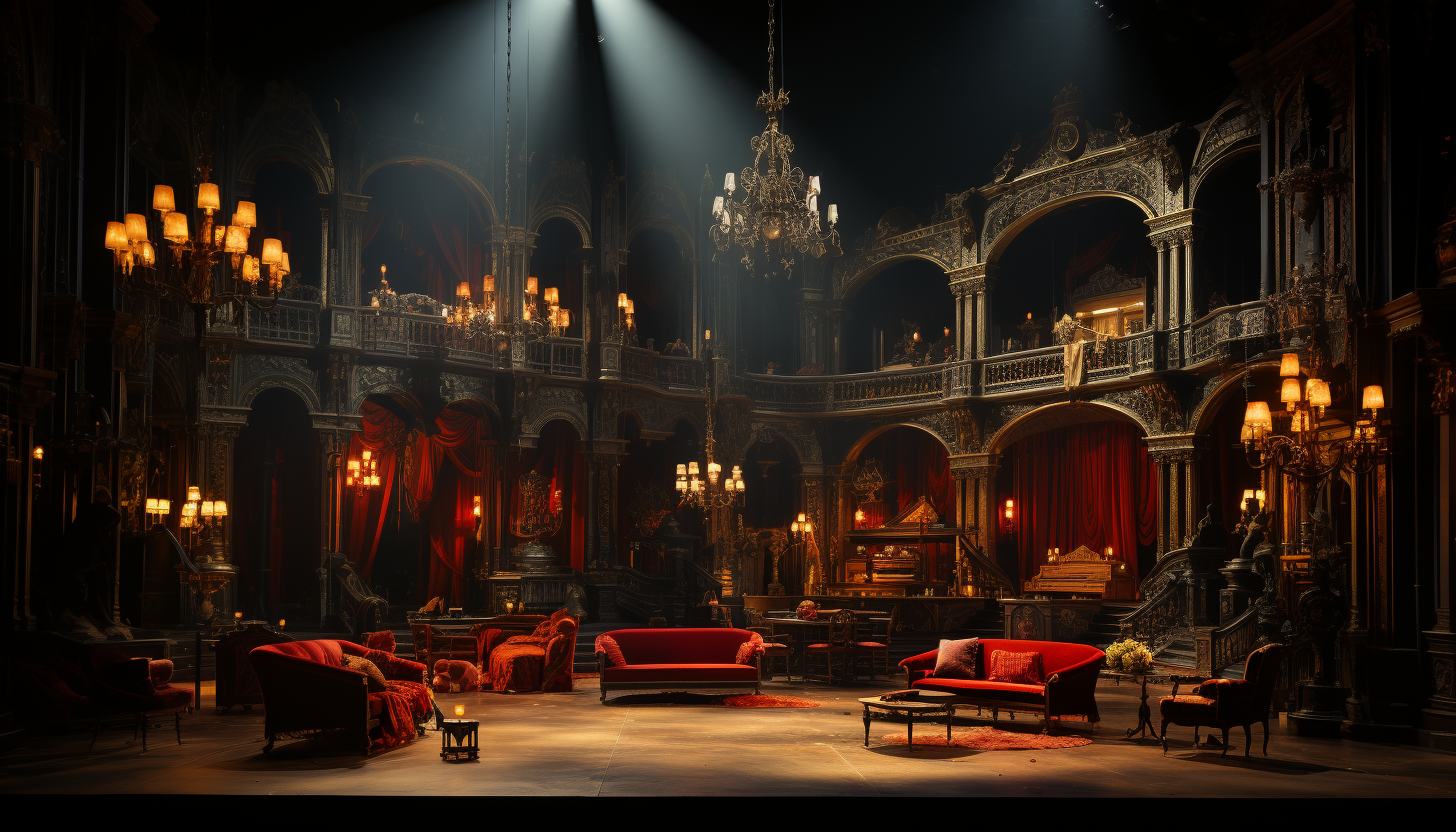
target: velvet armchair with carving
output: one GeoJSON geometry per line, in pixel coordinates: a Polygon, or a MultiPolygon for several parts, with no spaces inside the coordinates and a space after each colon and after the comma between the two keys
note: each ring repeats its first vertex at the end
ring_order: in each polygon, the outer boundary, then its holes
{"type": "Polygon", "coordinates": [[[1211,679],[1201,683],[1189,694],[1165,697],[1160,701],[1162,746],[1165,754],[1167,749],[1167,731],[1169,724],[1194,728],[1194,744],[1198,744],[1198,728],[1202,726],[1222,730],[1223,754],[1227,754],[1229,730],[1234,726],[1242,727],[1245,734],[1245,756],[1249,755],[1251,743],[1251,726],[1257,722],[1263,726],[1263,754],[1267,756],[1269,734],[1268,725],[1273,690],[1278,678],[1284,647],[1280,644],[1270,644],[1253,651],[1246,660],[1243,679],[1211,679]]]}

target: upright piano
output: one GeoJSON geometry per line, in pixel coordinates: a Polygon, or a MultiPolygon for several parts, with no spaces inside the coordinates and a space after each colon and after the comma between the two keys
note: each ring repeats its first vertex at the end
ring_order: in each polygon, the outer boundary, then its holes
{"type": "Polygon", "coordinates": [[[1131,600],[1136,598],[1136,580],[1127,570],[1124,563],[1110,558],[1105,555],[1081,546],[1072,552],[1044,565],[1036,577],[1024,582],[1024,592],[1029,593],[1053,593],[1092,596],[1109,600],[1131,600]]]}

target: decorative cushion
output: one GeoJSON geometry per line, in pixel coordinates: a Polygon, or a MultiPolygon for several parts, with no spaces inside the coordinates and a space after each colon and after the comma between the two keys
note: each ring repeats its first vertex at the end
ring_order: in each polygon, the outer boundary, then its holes
{"type": "Polygon", "coordinates": [[[888,646],[884,643],[868,641],[864,641],[860,642],[856,642],[852,645],[857,649],[868,650],[873,650],[888,649],[888,646]]]}
{"type": "Polygon", "coordinates": [[[751,634],[751,638],[738,648],[734,663],[744,665],[751,664],[755,656],[763,654],[763,643],[761,635],[755,632],[751,634]]]}
{"type": "Polygon", "coordinates": [[[393,632],[389,630],[374,632],[362,634],[363,646],[370,649],[394,654],[396,649],[396,640],[393,632]]]}
{"type": "Polygon", "coordinates": [[[942,639],[939,644],[935,668],[930,675],[939,678],[976,679],[977,661],[979,650],[979,638],[955,640],[942,639]]]}
{"type": "Polygon", "coordinates": [[[628,664],[616,640],[609,635],[604,634],[597,637],[595,641],[595,652],[606,654],[609,667],[621,667],[628,664]]]}
{"type": "Polygon", "coordinates": [[[1197,695],[1181,694],[1176,696],[1164,697],[1160,702],[1160,712],[1162,717],[1174,721],[1182,721],[1212,723],[1217,720],[1215,700],[1197,695]]]}
{"type": "Polygon", "coordinates": [[[346,654],[341,656],[341,666],[354,671],[362,673],[368,678],[368,691],[372,693],[387,691],[386,678],[374,663],[362,657],[346,654]]]}
{"type": "Polygon", "coordinates": [[[168,684],[173,676],[174,668],[174,664],[171,660],[163,659],[151,660],[149,664],[149,673],[153,686],[159,688],[168,684]]]}
{"type": "Polygon", "coordinates": [[[1042,654],[1038,652],[1015,652],[994,650],[991,655],[987,675],[987,681],[1008,682],[1022,684],[1042,684],[1042,654]]]}

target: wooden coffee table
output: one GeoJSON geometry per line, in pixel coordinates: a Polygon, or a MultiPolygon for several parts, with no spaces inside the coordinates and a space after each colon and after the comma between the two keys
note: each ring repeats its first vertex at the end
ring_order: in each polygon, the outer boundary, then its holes
{"type": "Polygon", "coordinates": [[[898,714],[906,717],[908,747],[913,748],[913,726],[916,720],[924,720],[943,717],[946,725],[948,748],[951,741],[951,733],[956,707],[954,694],[924,690],[901,690],[879,696],[862,698],[858,700],[864,707],[865,747],[869,746],[870,723],[872,718],[882,719],[898,714]]]}

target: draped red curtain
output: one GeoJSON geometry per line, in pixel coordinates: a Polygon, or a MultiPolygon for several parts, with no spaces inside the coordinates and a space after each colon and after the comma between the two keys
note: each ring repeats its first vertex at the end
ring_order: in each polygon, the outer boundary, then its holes
{"type": "Polygon", "coordinates": [[[443,294],[434,295],[440,300],[454,304],[455,286],[461,280],[472,282],[472,294],[480,288],[474,285],[484,273],[480,271],[481,250],[478,244],[467,246],[465,231],[458,225],[446,225],[437,220],[426,199],[424,209],[437,243],[452,274],[452,280],[446,281],[442,269],[431,264],[431,286],[438,284],[443,294]]]}
{"type": "MultiPolygon", "coordinates": [[[[552,537],[543,537],[541,541],[557,552],[558,564],[579,570],[584,567],[586,512],[586,466],[581,444],[574,429],[566,422],[552,421],[542,430],[534,462],[527,461],[520,471],[533,470],[546,480],[553,492],[560,491],[559,502],[553,507],[564,513],[560,529],[552,537]]],[[[512,484],[510,508],[513,517],[519,514],[521,503],[519,482],[512,484]]]]}
{"type": "Polygon", "coordinates": [[[935,438],[916,428],[895,427],[872,440],[857,458],[861,461],[873,458],[887,484],[886,489],[880,492],[881,500],[862,504],[866,516],[865,527],[872,528],[882,525],[906,509],[921,496],[925,496],[944,522],[953,522],[952,503],[953,490],[947,454],[944,448],[935,438]]]}
{"type": "Polygon", "coordinates": [[[1124,422],[1079,425],[1036,434],[1015,443],[1006,455],[1012,470],[1012,493],[1001,495],[1000,502],[1014,498],[1019,563],[1023,579],[1036,574],[1046,562],[1046,550],[1058,547],[1064,555],[1083,545],[1097,552],[1112,546],[1114,559],[1125,561],[1136,578],[1138,545],[1149,546],[1156,540],[1157,492],[1155,473],[1139,430],[1124,422]]]}
{"type": "Polygon", "coordinates": [[[1064,290],[1068,295],[1072,292],[1075,278],[1088,273],[1104,264],[1119,242],[1122,236],[1123,231],[1119,229],[1112,232],[1102,240],[1080,254],[1075,254],[1069,259],[1064,276],[1064,290]]]}

